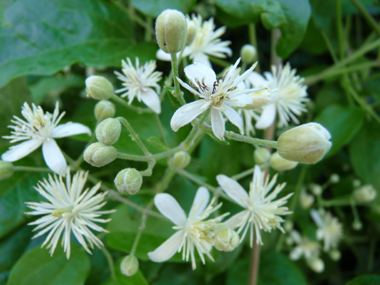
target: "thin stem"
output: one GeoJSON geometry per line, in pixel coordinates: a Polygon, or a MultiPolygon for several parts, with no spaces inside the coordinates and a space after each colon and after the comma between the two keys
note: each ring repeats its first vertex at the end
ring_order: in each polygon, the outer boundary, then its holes
{"type": "MultiPolygon", "coordinates": [[[[148,25],[144,20],[140,18],[134,13],[133,13],[126,7],[120,2],[115,0],[112,0],[112,3],[116,6],[131,18],[132,21],[137,23],[146,29],[147,29],[148,25]]],[[[153,33],[153,30],[150,31],[153,33]]]]}
{"type": "Polygon", "coordinates": [[[130,255],[135,255],[136,250],[140,239],[144,229],[145,229],[146,225],[146,222],[149,211],[150,211],[153,204],[154,203],[150,203],[145,209],[142,216],[142,220],[135,239],[131,250],[130,255]]]}
{"type": "Polygon", "coordinates": [[[342,15],[341,0],[335,0],[336,16],[337,23],[336,21],[337,27],[338,45],[338,52],[340,60],[343,60],[344,56],[344,41],[343,32],[342,19],[342,15]]]}
{"type": "Polygon", "coordinates": [[[168,147],[169,145],[167,141],[164,133],[164,128],[163,130],[162,124],[160,120],[159,115],[155,113],[155,119],[156,123],[161,139],[164,144],[168,147]]]}
{"type": "Polygon", "coordinates": [[[330,53],[330,54],[333,59],[334,63],[338,62],[338,59],[336,55],[333,47],[330,40],[329,40],[327,35],[325,31],[324,30],[320,30],[322,36],[330,53]]]}
{"type": "Polygon", "coordinates": [[[378,24],[374,18],[370,15],[366,9],[361,3],[360,1],[356,0],[351,0],[351,2],[357,9],[361,14],[367,22],[380,37],[380,28],[378,24]]]}
{"type": "Polygon", "coordinates": [[[114,266],[114,262],[111,255],[105,246],[100,247],[100,248],[102,252],[106,258],[109,268],[111,273],[112,279],[116,279],[115,271],[114,266]]]}
{"type": "Polygon", "coordinates": [[[44,172],[55,173],[51,169],[43,167],[37,167],[21,166],[13,166],[13,170],[15,171],[19,171],[36,172],[44,172]]]}
{"type": "MultiPolygon", "coordinates": [[[[248,26],[249,32],[249,36],[250,44],[256,48],[257,53],[254,59],[254,61],[258,61],[258,48],[256,33],[256,29],[254,23],[250,23],[248,26]]],[[[257,67],[256,65],[255,71],[259,73],[261,72],[261,70],[259,62],[258,62],[257,67]]]]}
{"type": "Polygon", "coordinates": [[[154,113],[154,111],[152,109],[148,108],[143,108],[137,107],[133,105],[127,104],[129,103],[125,101],[121,98],[115,94],[113,94],[111,98],[109,98],[116,102],[122,105],[127,108],[132,110],[139,114],[148,113],[154,113]]]}
{"type": "Polygon", "coordinates": [[[146,156],[151,156],[151,154],[143,143],[138,135],[134,130],[127,120],[123,117],[118,117],[117,120],[118,120],[126,127],[129,132],[132,139],[132,140],[136,142],[145,155],[146,156]]]}
{"type": "Polygon", "coordinates": [[[225,137],[236,141],[244,142],[249,144],[262,146],[264,147],[277,148],[277,141],[274,141],[261,139],[249,137],[242,135],[237,134],[231,131],[226,131],[225,133],[225,137]]]}
{"type": "Polygon", "coordinates": [[[321,199],[321,206],[325,207],[342,206],[346,206],[351,205],[351,203],[350,199],[339,199],[326,201],[321,199]]]}
{"type": "Polygon", "coordinates": [[[177,57],[176,53],[172,53],[174,54],[171,54],[171,61],[172,65],[173,77],[175,88],[175,93],[174,95],[180,104],[182,105],[186,104],[185,100],[184,100],[182,92],[181,92],[179,83],[177,79],[178,75],[179,76],[178,72],[177,57]]]}
{"type": "Polygon", "coordinates": [[[153,21],[152,17],[147,16],[146,18],[146,22],[144,38],[145,42],[151,42],[152,40],[153,31],[152,30],[152,25],[153,21]]]}
{"type": "Polygon", "coordinates": [[[250,168],[252,169],[249,169],[241,173],[235,175],[231,177],[231,178],[235,180],[239,180],[249,175],[253,174],[254,170],[254,168],[250,168]]]}

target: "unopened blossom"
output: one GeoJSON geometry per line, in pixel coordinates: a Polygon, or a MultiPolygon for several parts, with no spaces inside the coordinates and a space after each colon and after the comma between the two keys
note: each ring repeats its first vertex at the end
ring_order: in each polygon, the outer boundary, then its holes
{"type": "Polygon", "coordinates": [[[324,244],[324,251],[328,251],[331,249],[336,248],[339,242],[343,235],[343,227],[339,220],[330,213],[323,210],[311,210],[311,215],[314,221],[318,227],[317,232],[317,240],[323,240],[324,244]]]}
{"type": "Polygon", "coordinates": [[[32,109],[26,101],[21,111],[25,121],[16,116],[11,121],[14,125],[8,126],[13,130],[10,136],[3,136],[3,138],[10,139],[12,143],[23,141],[12,147],[0,157],[2,160],[10,162],[16,161],[26,156],[42,145],[42,150],[45,161],[48,167],[56,173],[65,176],[67,168],[67,163],[60,149],[55,140],[57,138],[66,137],[85,133],[91,136],[91,130],[82,124],[69,122],[58,126],[58,124],[66,112],[59,114],[59,105],[57,101],[53,114],[46,112],[39,106],[32,104],[32,109]]]}
{"type": "MultiPolygon", "coordinates": [[[[191,19],[187,16],[188,26],[194,24],[196,29],[196,33],[194,39],[191,44],[184,49],[182,56],[189,56],[194,62],[200,62],[210,67],[212,66],[209,60],[209,56],[224,58],[232,55],[232,50],[227,46],[232,42],[228,41],[221,41],[220,37],[225,33],[226,27],[222,27],[216,30],[213,18],[211,18],[207,21],[203,21],[201,15],[196,16],[194,14],[191,19]]],[[[161,50],[159,50],[156,55],[158,59],[163,60],[170,61],[171,58],[170,55],[161,50]]]]}
{"type": "Polygon", "coordinates": [[[147,62],[143,65],[140,66],[139,60],[136,56],[136,67],[134,67],[130,59],[128,57],[126,62],[122,60],[122,74],[116,71],[115,72],[119,80],[123,81],[122,85],[124,87],[115,91],[117,93],[122,93],[121,96],[123,98],[128,96],[128,103],[131,104],[135,97],[139,102],[143,101],[145,105],[152,109],[154,112],[159,113],[161,112],[161,107],[159,98],[158,94],[160,93],[160,86],[156,83],[161,80],[161,72],[154,71],[156,68],[156,63],[154,60],[147,62]]]}
{"type": "Polygon", "coordinates": [[[225,224],[231,228],[238,228],[237,232],[239,233],[243,232],[241,239],[242,241],[249,229],[250,233],[250,245],[253,246],[253,235],[255,231],[257,245],[258,244],[263,244],[262,241],[260,231],[263,230],[267,232],[271,232],[271,230],[277,228],[284,232],[284,231],[280,224],[283,220],[281,216],[291,214],[287,207],[283,207],[287,200],[293,193],[291,193],[279,199],[275,200],[280,192],[285,187],[285,183],[276,186],[274,190],[269,194],[276,182],[277,176],[276,174],[269,183],[269,175],[266,176],[264,172],[261,171],[260,167],[256,165],[254,171],[253,180],[250,184],[250,189],[249,194],[234,180],[224,175],[218,175],[217,180],[219,184],[226,193],[230,197],[239,205],[245,209],[238,213],[226,221],[225,224]]]}
{"type": "Polygon", "coordinates": [[[290,236],[292,240],[296,245],[292,251],[290,253],[289,257],[293,260],[299,260],[302,256],[306,259],[315,258],[319,256],[320,252],[320,247],[319,243],[311,240],[304,236],[301,236],[299,232],[295,230],[290,231],[290,236]]]}
{"type": "Polygon", "coordinates": [[[243,107],[253,102],[252,98],[249,94],[259,90],[255,88],[251,89],[246,89],[242,83],[249,75],[253,70],[256,65],[252,65],[252,67],[241,75],[239,75],[240,71],[237,67],[241,59],[238,59],[235,64],[229,68],[221,79],[217,79],[214,71],[207,66],[201,63],[197,63],[187,66],[184,71],[190,81],[190,85],[177,78],[181,85],[200,99],[180,107],[174,114],[171,120],[171,127],[175,132],[181,127],[193,121],[196,117],[210,109],[211,117],[211,125],[214,135],[221,140],[224,140],[225,124],[222,114],[226,116],[231,123],[238,127],[241,133],[243,133],[243,120],[233,108],[236,107],[243,107]]]}
{"type": "Polygon", "coordinates": [[[292,121],[297,124],[299,124],[298,116],[300,116],[302,112],[306,112],[307,110],[304,104],[308,100],[307,95],[307,86],[303,85],[304,78],[295,75],[297,70],[291,68],[290,64],[288,63],[284,66],[277,67],[272,65],[272,72],[264,72],[265,78],[258,74],[251,78],[254,86],[259,86],[268,88],[272,94],[273,103],[269,104],[262,108],[262,112],[259,119],[256,124],[256,128],[261,129],[266,129],[275,121],[277,113],[278,119],[278,127],[288,126],[289,122],[292,121]]]}
{"type": "Polygon", "coordinates": [[[95,244],[99,248],[103,245],[102,241],[90,230],[101,232],[109,232],[104,229],[95,223],[108,223],[111,219],[103,219],[97,218],[104,214],[108,214],[114,212],[114,210],[104,211],[99,211],[106,203],[104,199],[106,192],[96,194],[102,184],[100,182],[90,189],[83,190],[88,176],[88,172],[80,171],[75,174],[71,180],[69,168],[64,182],[62,176],[57,177],[49,175],[49,179],[45,179],[38,184],[35,188],[48,202],[26,202],[27,206],[35,211],[26,213],[26,214],[33,215],[42,215],[44,216],[28,225],[37,225],[34,231],[40,230],[33,238],[48,234],[42,246],[43,248],[46,244],[48,249],[50,248],[50,253],[52,256],[61,237],[62,239],[61,244],[68,260],[70,257],[70,248],[71,233],[73,233],[77,240],[84,248],[87,252],[91,254],[88,244],[93,249],[95,244]]]}
{"type": "Polygon", "coordinates": [[[184,211],[175,199],[170,195],[165,193],[157,194],[153,200],[157,208],[162,214],[173,222],[176,226],[172,228],[178,231],[173,235],[154,251],[148,253],[149,258],[155,262],[163,262],[170,259],[176,252],[182,252],[182,258],[187,261],[191,260],[193,270],[196,268],[195,251],[197,251],[204,265],[205,263],[204,254],[208,256],[213,262],[214,260],[210,253],[211,249],[214,244],[215,231],[220,222],[228,213],[212,219],[206,220],[213,212],[220,208],[221,204],[213,206],[215,200],[214,198],[208,206],[210,195],[206,188],[200,187],[197,192],[188,218],[184,211]]]}

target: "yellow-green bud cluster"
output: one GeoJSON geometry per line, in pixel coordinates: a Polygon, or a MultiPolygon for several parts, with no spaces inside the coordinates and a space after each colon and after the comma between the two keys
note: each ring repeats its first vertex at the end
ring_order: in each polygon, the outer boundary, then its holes
{"type": "Polygon", "coordinates": [[[127,276],[132,276],[137,273],[137,272],[139,268],[139,263],[137,258],[136,257],[132,255],[127,255],[129,256],[124,257],[120,265],[120,269],[122,273],[123,274],[127,276]]]}
{"type": "Polygon", "coordinates": [[[111,118],[109,118],[104,120],[97,126],[96,131],[96,137],[98,141],[104,144],[109,145],[116,143],[120,136],[121,132],[121,124],[117,119],[111,118]]]}
{"type": "Polygon", "coordinates": [[[12,163],[4,161],[0,161],[0,180],[2,180],[8,178],[12,176],[14,172],[13,165],[12,163]]]}
{"type": "Polygon", "coordinates": [[[373,186],[369,184],[368,185],[364,185],[359,188],[355,189],[353,195],[356,201],[360,202],[365,203],[373,201],[376,197],[377,196],[377,192],[373,186]]]}
{"type": "Polygon", "coordinates": [[[113,85],[105,77],[93,75],[88,77],[85,81],[87,94],[88,97],[92,96],[91,97],[97,100],[105,100],[109,98],[113,95],[114,91],[113,85]]]}
{"type": "Polygon", "coordinates": [[[164,52],[172,54],[181,51],[184,47],[186,42],[187,36],[187,22],[185,17],[183,13],[177,10],[167,9],[162,12],[158,17],[156,21],[156,35],[157,41],[159,46],[164,52]]]}
{"type": "Polygon", "coordinates": [[[295,168],[298,164],[298,162],[288,160],[281,157],[278,153],[279,152],[276,152],[272,154],[270,158],[270,166],[274,169],[278,171],[282,171],[289,170],[295,168]]]}
{"type": "Polygon", "coordinates": [[[191,156],[186,152],[184,151],[180,151],[176,153],[175,154],[173,158],[173,162],[174,166],[178,169],[182,169],[186,167],[187,167],[191,160],[191,156]]]}
{"type": "Polygon", "coordinates": [[[218,227],[216,231],[214,240],[215,244],[214,243],[215,248],[221,251],[226,251],[226,252],[234,250],[239,244],[240,238],[239,240],[239,236],[235,231],[231,229],[226,226],[222,225],[223,226],[218,227]]]}
{"type": "Polygon", "coordinates": [[[132,195],[137,193],[140,189],[143,181],[141,173],[137,170],[133,168],[127,168],[125,169],[124,169],[119,172],[114,180],[114,182],[119,192],[124,193],[128,193],[132,195]]]}
{"type": "Polygon", "coordinates": [[[88,146],[84,153],[84,160],[88,163],[95,167],[101,167],[106,165],[110,163],[116,159],[118,153],[117,149],[112,146],[107,145],[99,142],[92,144],[88,146]]]}
{"type": "Polygon", "coordinates": [[[257,51],[255,47],[253,45],[247,44],[241,48],[240,55],[243,63],[244,63],[248,64],[253,62],[257,55],[257,51]]]}
{"type": "Polygon", "coordinates": [[[115,106],[112,102],[105,100],[100,100],[96,105],[94,111],[95,118],[96,118],[98,122],[100,122],[108,118],[110,118],[114,117],[116,110],[115,106]]]}
{"type": "Polygon", "coordinates": [[[268,150],[265,148],[259,147],[261,148],[257,148],[254,152],[254,159],[256,163],[256,164],[261,165],[267,162],[268,162],[269,159],[271,154],[270,154],[269,150],[268,150]]]}

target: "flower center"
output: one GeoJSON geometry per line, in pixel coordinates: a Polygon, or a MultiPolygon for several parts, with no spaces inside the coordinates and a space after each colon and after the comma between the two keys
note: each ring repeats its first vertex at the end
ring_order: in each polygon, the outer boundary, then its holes
{"type": "Polygon", "coordinates": [[[64,217],[63,215],[67,213],[72,213],[73,208],[75,207],[72,206],[68,206],[70,207],[61,208],[54,210],[51,215],[54,217],[58,218],[62,218],[64,217]]]}

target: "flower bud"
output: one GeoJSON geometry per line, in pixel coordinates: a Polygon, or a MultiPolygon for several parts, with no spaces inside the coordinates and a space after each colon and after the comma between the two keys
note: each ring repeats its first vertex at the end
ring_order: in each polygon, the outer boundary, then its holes
{"type": "Polygon", "coordinates": [[[356,188],[360,186],[361,185],[361,181],[359,179],[355,179],[355,181],[354,179],[352,183],[354,188],[356,188]]]}
{"type": "Polygon", "coordinates": [[[312,270],[318,273],[322,272],[324,269],[324,261],[319,258],[315,257],[312,257],[307,259],[307,263],[312,270]]]}
{"type": "Polygon", "coordinates": [[[355,189],[353,194],[356,201],[359,202],[369,202],[373,201],[376,197],[377,196],[377,192],[373,186],[369,184],[368,185],[364,185],[359,188],[355,189]]]}
{"type": "Polygon", "coordinates": [[[91,76],[90,76],[85,80],[87,96],[93,98],[97,100],[104,100],[109,98],[113,95],[114,91],[113,85],[104,77],[100,76],[93,75],[91,76]]]}
{"type": "Polygon", "coordinates": [[[341,252],[339,250],[335,249],[334,249],[329,252],[330,258],[334,261],[338,261],[341,257],[341,252]]]}
{"type": "Polygon", "coordinates": [[[363,226],[360,220],[356,219],[352,224],[352,228],[357,231],[361,230],[363,226]]]}
{"type": "Polygon", "coordinates": [[[330,177],[330,179],[331,183],[335,184],[339,183],[340,179],[339,175],[337,174],[332,174],[330,177]]]}
{"type": "Polygon", "coordinates": [[[300,203],[302,207],[302,208],[307,209],[311,207],[314,202],[314,196],[311,195],[307,193],[305,189],[303,189],[300,194],[300,203]]]}
{"type": "Polygon", "coordinates": [[[256,164],[261,165],[265,163],[269,160],[271,154],[270,153],[266,148],[260,147],[261,148],[257,148],[254,152],[254,157],[256,164]]]}
{"type": "Polygon", "coordinates": [[[97,103],[95,107],[94,112],[95,117],[99,123],[100,122],[104,120],[104,119],[111,118],[115,115],[116,109],[114,104],[109,101],[105,100],[102,100],[97,103]]]}
{"type": "Polygon", "coordinates": [[[290,232],[294,227],[294,225],[293,221],[289,220],[284,223],[284,228],[286,232],[290,232]]]}
{"type": "Polygon", "coordinates": [[[277,147],[278,153],[284,158],[290,160],[308,164],[312,164],[320,161],[329,150],[332,144],[329,140],[331,137],[330,132],[321,125],[317,123],[307,123],[309,124],[302,125],[289,130],[280,135],[277,147]]]}
{"type": "Polygon", "coordinates": [[[186,42],[187,36],[187,22],[185,17],[183,13],[177,10],[171,9],[167,9],[162,12],[157,18],[155,27],[156,31],[156,35],[157,41],[159,46],[164,52],[172,54],[181,51],[184,47],[186,42]]]}
{"type": "Polygon", "coordinates": [[[322,194],[323,189],[321,185],[313,183],[312,182],[309,186],[310,191],[315,195],[318,196],[322,194]]]}
{"type": "Polygon", "coordinates": [[[14,172],[13,168],[13,164],[9,162],[4,161],[0,161],[0,180],[2,180],[8,178],[12,176],[14,172]]]}
{"type": "Polygon", "coordinates": [[[107,145],[99,142],[92,144],[88,146],[84,153],[84,160],[91,165],[95,167],[101,167],[106,165],[110,163],[116,159],[118,153],[117,149],[112,146],[107,145]]]}
{"type": "Polygon", "coordinates": [[[191,160],[191,156],[186,152],[184,151],[180,151],[176,153],[175,154],[173,158],[173,162],[174,166],[178,169],[182,169],[186,167],[187,167],[191,160]]]}
{"type": "Polygon", "coordinates": [[[142,176],[140,172],[133,168],[127,168],[122,170],[121,170],[117,175],[114,180],[114,182],[119,192],[124,193],[126,192],[132,195],[137,193],[140,189],[143,181],[142,176]]]}
{"type": "Polygon", "coordinates": [[[257,51],[255,47],[253,45],[247,44],[241,48],[240,55],[243,63],[244,63],[248,64],[253,62],[257,55],[257,51]]]}
{"type": "Polygon", "coordinates": [[[216,231],[215,236],[215,245],[214,243],[215,248],[221,251],[226,251],[226,252],[234,250],[239,244],[239,235],[233,230],[228,227],[223,225],[219,227],[216,231]]]}
{"type": "Polygon", "coordinates": [[[196,35],[197,29],[193,21],[189,21],[188,23],[187,21],[187,34],[185,46],[187,46],[191,45],[194,40],[194,39],[196,35]]]}
{"type": "Polygon", "coordinates": [[[98,141],[104,144],[109,145],[116,143],[120,136],[121,132],[121,124],[117,119],[111,118],[109,118],[104,120],[97,126],[96,131],[96,137],[98,141]]]}
{"type": "Polygon", "coordinates": [[[294,168],[297,166],[298,162],[291,161],[283,158],[277,153],[279,152],[276,152],[272,154],[270,158],[270,166],[274,169],[278,171],[280,171],[289,170],[294,168]]]}
{"type": "Polygon", "coordinates": [[[121,273],[127,276],[132,276],[137,273],[137,272],[139,268],[139,264],[138,260],[135,256],[131,255],[128,255],[122,259],[120,266],[121,273]]]}

